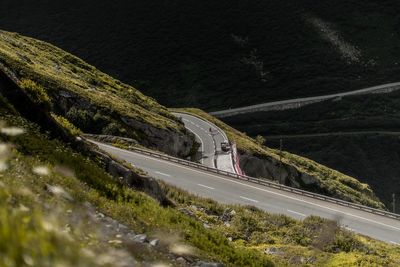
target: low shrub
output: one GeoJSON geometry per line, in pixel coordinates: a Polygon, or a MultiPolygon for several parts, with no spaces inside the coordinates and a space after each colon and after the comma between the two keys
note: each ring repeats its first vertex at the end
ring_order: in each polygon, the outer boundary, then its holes
{"type": "Polygon", "coordinates": [[[21,88],[27,93],[32,100],[34,102],[37,104],[42,106],[48,110],[50,110],[51,106],[51,101],[45,90],[42,86],[31,80],[27,79],[22,79],[20,83],[21,88]]]}

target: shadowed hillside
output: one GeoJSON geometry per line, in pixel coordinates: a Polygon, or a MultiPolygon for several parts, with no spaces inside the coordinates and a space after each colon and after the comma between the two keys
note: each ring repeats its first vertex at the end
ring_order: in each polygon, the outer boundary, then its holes
{"type": "Polygon", "coordinates": [[[264,1],[201,1],[197,0],[153,1],[93,1],[52,1],[48,0],[30,1],[3,0],[0,4],[0,28],[18,32],[51,42],[81,57],[105,71],[133,85],[168,106],[194,106],[209,110],[214,110],[274,100],[344,91],[398,80],[400,71],[399,60],[399,18],[396,13],[400,8],[399,2],[394,0],[368,0],[360,2],[355,0],[321,1],[316,2],[311,0],[287,1],[272,0],[264,1]]]}

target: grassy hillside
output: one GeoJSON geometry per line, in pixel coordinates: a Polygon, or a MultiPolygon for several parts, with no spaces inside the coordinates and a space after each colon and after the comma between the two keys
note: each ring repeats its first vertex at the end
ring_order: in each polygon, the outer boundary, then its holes
{"type": "Polygon", "coordinates": [[[205,2],[197,0],[153,1],[130,1],[126,0],[101,2],[97,1],[27,1],[3,0],[0,4],[0,27],[51,42],[81,57],[111,74],[134,86],[168,106],[191,106],[214,110],[280,99],[323,94],[356,89],[398,80],[400,69],[398,44],[400,40],[398,12],[400,5],[397,0],[366,0],[362,2],[356,0],[318,1],[305,0],[291,1],[272,0],[264,1],[238,0],[205,2]]]}
{"type": "Polygon", "coordinates": [[[400,262],[400,248],[357,235],[342,229],[334,222],[312,217],[297,221],[281,215],[272,215],[253,208],[218,204],[213,201],[199,198],[164,184],[163,189],[171,200],[176,203],[176,207],[162,207],[154,200],[144,194],[122,185],[105,172],[96,162],[76,151],[60,141],[50,139],[40,131],[39,126],[22,118],[4,98],[0,97],[0,236],[2,241],[0,247],[0,265],[5,266],[124,266],[134,263],[146,265],[167,264],[186,266],[200,259],[221,262],[228,266],[307,266],[311,265],[326,266],[358,266],[362,265],[377,266],[397,266],[400,262]],[[154,247],[133,242],[114,229],[128,229],[136,233],[146,233],[151,238],[160,238],[160,243],[154,247]],[[175,261],[179,257],[183,257],[184,261],[175,261]]]}
{"type": "Polygon", "coordinates": [[[198,115],[214,123],[226,132],[230,141],[236,143],[239,151],[253,154],[259,158],[273,158],[291,166],[293,166],[302,173],[305,173],[317,178],[319,182],[318,188],[315,188],[314,191],[348,200],[353,202],[360,203],[374,207],[380,208],[385,207],[374,194],[368,184],[361,183],[361,182],[354,178],[329,168],[309,159],[289,153],[283,151],[282,153],[277,150],[269,148],[258,143],[253,139],[229,126],[216,118],[200,110],[192,108],[188,108],[179,110],[184,111],[198,115]]]}
{"type": "Polygon", "coordinates": [[[83,98],[89,99],[97,106],[110,109],[119,114],[129,116],[154,126],[176,128],[180,126],[175,118],[162,106],[158,104],[155,100],[144,95],[133,87],[124,84],[101,72],[94,67],[86,63],[80,59],[50,44],[13,33],[0,31],[0,60],[3,65],[15,75],[18,80],[22,81],[31,80],[39,85],[43,86],[49,95],[59,94],[63,90],[77,94],[83,98]]]}
{"type": "Polygon", "coordinates": [[[69,121],[86,133],[97,133],[123,136],[133,138],[144,145],[173,154],[183,156],[187,154],[191,147],[191,138],[180,121],[169,113],[167,109],[159,104],[153,99],[144,95],[136,89],[117,80],[107,75],[76,57],[50,44],[13,33],[0,31],[0,71],[4,72],[10,77],[36,102],[57,115],[60,120],[69,121]]]}
{"type": "MultiPolygon", "coordinates": [[[[117,262],[118,257],[133,257],[137,261],[149,264],[160,262],[170,263],[182,254],[193,261],[197,259],[216,260],[230,265],[249,266],[272,266],[271,261],[265,256],[243,246],[237,247],[227,242],[226,238],[218,231],[205,229],[201,224],[171,207],[162,207],[153,199],[141,193],[122,185],[103,170],[95,161],[72,149],[62,142],[50,139],[40,132],[37,125],[28,122],[7,106],[7,102],[1,97],[0,115],[1,127],[0,196],[7,200],[1,202],[0,225],[3,244],[0,248],[0,263],[8,267],[23,261],[33,262],[37,266],[51,266],[65,261],[68,266],[108,266],[117,262]],[[116,223],[109,219],[105,224],[124,224],[136,233],[146,233],[150,236],[161,240],[161,245],[153,250],[125,240],[125,235],[106,235],[100,225],[92,222],[90,210],[91,205],[100,212],[116,220],[116,223]],[[12,234],[10,229],[19,218],[27,223],[16,229],[16,234],[12,234]],[[96,258],[100,250],[103,256],[96,258]],[[105,256],[105,264],[100,264],[105,256]]],[[[106,230],[110,226],[102,225],[106,230]]]]}

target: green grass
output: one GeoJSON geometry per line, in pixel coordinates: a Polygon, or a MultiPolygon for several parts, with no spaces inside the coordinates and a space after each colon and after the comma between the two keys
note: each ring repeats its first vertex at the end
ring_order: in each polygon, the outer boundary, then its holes
{"type": "MultiPolygon", "coordinates": [[[[121,121],[121,115],[139,122],[158,128],[180,132],[184,132],[184,127],[175,117],[170,114],[166,108],[160,105],[153,99],[144,95],[136,89],[117,80],[107,75],[80,59],[56,47],[44,42],[5,31],[0,31],[0,62],[9,75],[14,77],[27,92],[33,97],[34,101],[42,103],[53,102],[55,113],[60,113],[62,106],[58,98],[61,92],[68,92],[86,101],[96,108],[97,112],[96,116],[105,118],[107,123],[104,127],[125,127],[125,133],[134,131],[121,121]]],[[[88,107],[78,107],[78,112],[84,112],[88,107]]],[[[90,128],[90,124],[85,126],[90,128]]]]}
{"type": "Polygon", "coordinates": [[[1,126],[15,126],[25,129],[25,134],[14,136],[0,135],[1,144],[9,144],[7,153],[1,150],[0,163],[6,163],[8,167],[0,173],[0,237],[7,242],[0,244],[0,253],[6,267],[22,261],[34,262],[41,266],[53,266],[59,263],[74,266],[108,266],[100,261],[95,255],[108,253],[112,256],[113,249],[127,249],[137,260],[147,262],[168,261],[167,255],[172,244],[179,243],[192,247],[192,257],[213,261],[222,262],[228,266],[289,266],[300,265],[292,260],[296,257],[303,257],[312,261],[319,266],[330,266],[330,262],[346,263],[351,266],[367,262],[378,265],[396,266],[400,261],[400,248],[359,236],[339,229],[335,223],[315,217],[310,217],[301,222],[282,215],[273,215],[254,208],[219,204],[211,200],[199,198],[171,186],[161,185],[169,198],[175,203],[176,207],[162,207],[158,202],[144,194],[122,185],[110,176],[94,161],[73,150],[59,141],[50,139],[39,131],[39,127],[20,117],[7,103],[5,99],[0,98],[0,114],[1,126]],[[79,215],[88,201],[102,212],[128,226],[137,233],[145,233],[161,239],[161,245],[156,255],[140,250],[130,250],[122,245],[113,246],[96,233],[97,226],[88,222],[86,216],[79,217],[80,224],[76,225],[68,220],[69,214],[79,215]],[[66,201],[65,197],[49,194],[45,189],[48,185],[57,186],[70,195],[73,201],[66,201]],[[227,226],[219,218],[227,208],[233,209],[237,212],[227,226]],[[274,255],[265,255],[263,251],[269,247],[277,247],[284,254],[274,255]],[[48,169],[48,174],[39,174],[33,170],[40,165],[48,169]],[[194,219],[181,212],[182,208],[193,211],[194,219]],[[343,254],[359,259],[353,262],[348,258],[344,258],[343,254]],[[209,229],[203,227],[204,222],[210,225],[209,229]],[[335,234],[326,237],[326,232],[335,234]],[[64,229],[71,229],[66,235],[64,229]],[[15,229],[11,235],[10,228],[15,229]]]}
{"type": "Polygon", "coordinates": [[[82,131],[79,129],[65,118],[61,116],[55,115],[57,114],[52,113],[51,115],[57,122],[60,125],[65,129],[67,129],[70,133],[70,134],[74,136],[78,136],[82,135],[82,131]]]}
{"type": "Polygon", "coordinates": [[[370,239],[339,228],[336,222],[313,216],[308,217],[301,221],[295,220],[283,215],[271,214],[250,206],[222,205],[212,200],[195,197],[180,189],[163,184],[164,189],[169,197],[177,203],[178,207],[188,210],[200,221],[221,232],[237,246],[244,246],[263,252],[269,248],[277,248],[280,254],[271,256],[278,266],[394,266],[400,263],[400,248],[370,239]],[[236,212],[227,223],[219,219],[223,214],[232,210],[236,212]]]}
{"type": "MultiPolygon", "coordinates": [[[[122,185],[105,172],[95,161],[85,157],[56,140],[51,140],[39,132],[38,127],[4,109],[2,104],[0,111],[0,119],[8,125],[25,128],[26,134],[15,137],[0,136],[2,143],[13,144],[12,154],[7,157],[8,169],[0,174],[0,181],[11,188],[29,188],[33,195],[43,196],[42,205],[47,202],[52,203],[56,201],[45,193],[46,184],[57,185],[70,194],[77,203],[91,203],[104,213],[127,225],[137,233],[145,232],[152,236],[162,235],[176,237],[174,242],[184,243],[194,248],[194,256],[204,259],[223,262],[230,266],[272,266],[271,260],[263,254],[243,246],[239,247],[229,243],[221,233],[215,230],[204,229],[203,225],[171,207],[167,208],[163,207],[155,200],[141,193],[122,185]],[[31,171],[36,166],[46,166],[50,172],[49,176],[39,176],[31,171]],[[58,165],[69,170],[74,174],[70,176],[57,174],[58,165]]],[[[40,260],[45,260],[47,254],[42,255],[23,247],[21,253],[35,256],[40,260]]],[[[48,245],[50,249],[58,251],[66,241],[61,240],[62,244],[52,240],[48,245]]],[[[85,247],[85,240],[75,240],[70,244],[77,250],[85,247]]],[[[150,255],[141,255],[140,251],[133,255],[138,258],[153,259],[150,255]]],[[[166,244],[164,250],[160,251],[162,260],[166,254],[171,244],[166,244]]],[[[38,233],[37,239],[47,239],[33,229],[30,234],[38,233]]],[[[23,204],[28,206],[31,201],[36,205],[36,202],[29,199],[23,204]]],[[[7,255],[18,247],[10,247],[10,251],[4,251],[7,255]]],[[[17,246],[23,240],[17,239],[14,246],[17,246]]],[[[69,261],[73,261],[70,254],[65,256],[69,261]]],[[[59,251],[55,258],[64,253],[59,251]]],[[[8,213],[12,213],[13,206],[11,206],[8,213]]],[[[63,207],[62,213],[69,207],[63,207]]],[[[3,227],[10,227],[9,223],[3,227]]],[[[91,264],[84,263],[87,267],[91,264]]],[[[65,223],[60,217],[61,223],[65,223]]],[[[47,240],[42,241],[46,244],[47,240]]]]}
{"type": "Polygon", "coordinates": [[[95,258],[86,255],[82,249],[90,247],[82,240],[77,240],[77,233],[71,234],[64,232],[63,221],[55,218],[57,212],[54,212],[50,215],[45,213],[39,203],[36,203],[34,197],[25,195],[28,193],[33,194],[28,188],[24,187],[17,189],[13,188],[17,183],[11,185],[3,183],[11,181],[13,177],[2,175],[1,179],[0,196],[0,238],[2,241],[0,245],[0,266],[61,266],[112,266],[107,264],[100,264],[96,262],[95,258]],[[52,221],[48,221],[51,215],[52,221]],[[15,199],[13,204],[11,198],[15,199]]]}
{"type": "Polygon", "coordinates": [[[384,206],[374,194],[368,185],[360,182],[354,178],[329,168],[309,159],[283,151],[282,154],[277,150],[260,145],[253,139],[222,122],[216,118],[198,109],[190,108],[186,108],[184,109],[176,109],[176,111],[185,111],[202,117],[214,123],[226,132],[230,141],[236,143],[239,151],[250,153],[260,158],[267,158],[282,159],[282,162],[293,166],[301,172],[311,175],[317,178],[320,182],[319,188],[317,190],[327,195],[338,197],[345,200],[377,208],[384,208],[384,206]]]}

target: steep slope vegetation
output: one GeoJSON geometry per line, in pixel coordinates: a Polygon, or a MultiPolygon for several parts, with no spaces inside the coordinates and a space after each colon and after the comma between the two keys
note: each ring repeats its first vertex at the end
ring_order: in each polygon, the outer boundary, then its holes
{"type": "MultiPolygon", "coordinates": [[[[57,48],[46,43],[12,33],[0,32],[0,65],[6,75],[2,75],[0,91],[12,100],[15,105],[29,106],[29,102],[22,102],[21,96],[26,95],[44,112],[50,112],[55,120],[66,127],[70,128],[70,132],[80,134],[78,127],[87,133],[100,133],[130,137],[135,139],[143,145],[165,151],[175,155],[186,156],[191,150],[192,140],[178,119],[171,115],[168,110],[130,86],[121,83],[101,72],[77,58],[57,48]],[[6,89],[7,81],[16,83],[11,91],[6,89]],[[21,95],[15,95],[19,91],[21,95]]],[[[346,176],[309,160],[290,154],[286,154],[282,162],[277,152],[257,145],[253,140],[223,124],[228,133],[236,133],[230,137],[237,143],[242,153],[242,164],[247,174],[257,177],[264,177],[275,180],[284,184],[313,191],[379,208],[384,207],[367,185],[359,183],[356,179],[346,176]]],[[[200,111],[194,110],[204,116],[209,117],[200,111]]]]}
{"type": "MultiPolygon", "coordinates": [[[[198,222],[170,207],[163,207],[154,199],[126,185],[106,172],[103,163],[98,162],[98,158],[76,150],[60,140],[50,138],[41,132],[39,126],[26,120],[17,113],[7,100],[0,96],[0,118],[1,122],[0,139],[0,196],[2,200],[0,206],[0,234],[2,241],[0,248],[0,263],[5,266],[13,266],[22,264],[40,266],[54,266],[62,263],[68,266],[131,266],[135,264],[151,265],[161,261],[165,264],[174,263],[179,256],[189,257],[190,262],[176,263],[181,266],[188,266],[199,259],[214,259],[234,265],[251,266],[273,266],[266,256],[243,247],[238,249],[228,242],[219,232],[206,229],[198,222]],[[147,239],[134,234],[144,232],[162,241],[149,246],[147,239]]],[[[127,167],[142,176],[139,170],[127,167]]]]}
{"type": "MultiPolygon", "coordinates": [[[[48,133],[44,133],[45,125],[40,126],[23,118],[7,100],[0,95],[0,240],[0,264],[7,267],[16,266],[191,266],[206,266],[205,261],[217,261],[229,266],[309,266],[358,266],[362,265],[397,266],[400,262],[400,247],[378,242],[342,229],[334,222],[312,217],[297,221],[281,215],[272,215],[253,208],[219,204],[213,201],[199,198],[163,184],[163,191],[176,206],[164,207],[148,196],[123,184],[106,172],[102,164],[59,139],[49,138],[48,133]]],[[[140,170],[129,168],[141,176],[140,170]]]]}
{"type": "Polygon", "coordinates": [[[103,73],[76,57],[62,50],[44,42],[25,37],[12,33],[0,31],[0,70],[14,80],[18,85],[39,102],[56,114],[69,120],[83,131],[89,133],[98,133],[123,136],[133,138],[142,144],[174,155],[185,156],[189,154],[193,143],[191,135],[186,131],[182,123],[154,100],[144,95],[134,88],[118,81],[103,73]]]}
{"type": "Polygon", "coordinates": [[[85,1],[13,0],[3,0],[0,4],[0,27],[51,42],[81,57],[111,74],[135,86],[167,106],[192,106],[210,110],[222,109],[273,100],[330,93],[371,86],[397,80],[400,72],[398,44],[400,40],[398,11],[400,7],[399,1],[393,0],[339,0],[335,1],[289,0],[223,0],[219,1],[181,0],[168,1],[156,0],[85,1]]]}

